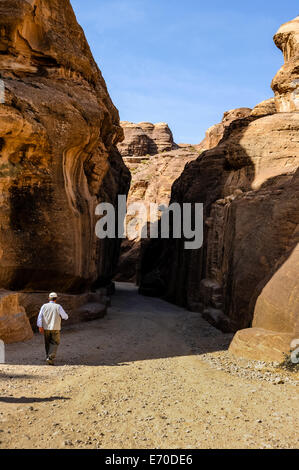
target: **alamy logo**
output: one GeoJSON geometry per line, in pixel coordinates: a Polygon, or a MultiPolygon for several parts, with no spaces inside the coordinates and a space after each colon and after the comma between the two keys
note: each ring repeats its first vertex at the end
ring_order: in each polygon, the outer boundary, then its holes
{"type": "Polygon", "coordinates": [[[96,234],[99,239],[112,238],[127,238],[132,239],[151,238],[155,239],[160,238],[166,239],[173,238],[185,240],[185,249],[200,249],[203,243],[203,204],[199,203],[192,204],[188,203],[180,204],[174,203],[167,207],[166,206],[153,203],[137,202],[132,203],[127,206],[127,200],[125,195],[119,195],[117,209],[111,203],[100,203],[96,208],[96,213],[100,218],[96,225],[96,234]]]}
{"type": "Polygon", "coordinates": [[[4,104],[5,102],[5,87],[4,82],[1,78],[0,81],[0,104],[4,104]]]}

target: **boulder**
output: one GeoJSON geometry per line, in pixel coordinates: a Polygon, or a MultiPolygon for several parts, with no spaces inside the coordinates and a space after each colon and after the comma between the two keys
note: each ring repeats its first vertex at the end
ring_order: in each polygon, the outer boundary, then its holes
{"type": "Polygon", "coordinates": [[[270,99],[263,101],[254,107],[250,114],[253,116],[261,116],[275,114],[277,111],[276,105],[275,98],[270,98],[270,99]]]}
{"type": "Polygon", "coordinates": [[[0,339],[6,344],[15,342],[24,341],[31,339],[33,335],[32,329],[24,307],[20,305],[18,293],[12,293],[1,289],[0,296],[0,339]]]}
{"type": "Polygon", "coordinates": [[[259,360],[267,362],[281,362],[284,358],[284,353],[289,353],[290,349],[290,344],[292,339],[292,335],[276,331],[272,331],[259,328],[248,328],[250,329],[241,330],[237,332],[230,346],[229,350],[233,355],[255,360],[259,360]]]}
{"type": "Polygon", "coordinates": [[[79,322],[90,321],[91,321],[104,317],[106,314],[106,306],[102,304],[96,303],[87,303],[78,309],[78,311],[74,313],[74,315],[78,315],[78,318],[79,322]]]}

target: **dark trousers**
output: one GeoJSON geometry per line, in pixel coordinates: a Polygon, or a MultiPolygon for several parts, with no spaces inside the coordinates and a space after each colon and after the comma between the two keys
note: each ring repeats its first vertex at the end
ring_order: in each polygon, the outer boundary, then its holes
{"type": "Polygon", "coordinates": [[[45,345],[46,355],[50,360],[54,360],[56,356],[57,350],[60,343],[60,331],[58,330],[45,330],[44,333],[45,345]]]}

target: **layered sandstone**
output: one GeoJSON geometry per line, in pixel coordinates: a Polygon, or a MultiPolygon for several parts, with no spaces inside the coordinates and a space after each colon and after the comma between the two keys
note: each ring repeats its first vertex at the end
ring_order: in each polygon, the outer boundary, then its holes
{"type": "Polygon", "coordinates": [[[79,293],[110,282],[118,258],[119,244],[114,240],[100,241],[95,234],[95,208],[100,201],[115,202],[118,193],[126,194],[129,184],[129,174],[116,147],[123,137],[123,132],[120,126],[118,113],[109,96],[105,82],[93,58],[83,32],[77,22],[69,0],[0,0],[0,71],[5,90],[4,103],[0,104],[0,147],[1,157],[0,188],[1,192],[0,215],[0,287],[9,290],[52,290],[67,293],[79,293]]]}
{"type": "Polygon", "coordinates": [[[130,156],[132,158],[154,155],[166,151],[174,150],[177,147],[173,139],[172,133],[169,127],[166,123],[160,123],[154,124],[147,122],[133,123],[125,121],[120,122],[124,132],[124,140],[118,144],[118,149],[124,158],[129,158],[128,162],[130,162],[130,156]]]}
{"type": "Polygon", "coordinates": [[[298,18],[284,27],[275,40],[285,52],[286,64],[274,80],[275,108],[272,100],[259,104],[248,116],[235,120],[228,125],[218,146],[201,154],[197,160],[188,164],[181,176],[173,185],[171,201],[180,203],[191,202],[204,202],[205,235],[202,250],[184,250],[183,240],[153,241],[143,254],[141,270],[141,290],[162,295],[171,301],[203,313],[204,317],[224,331],[236,331],[245,327],[245,332],[238,333],[231,347],[231,352],[259,359],[280,359],[287,350],[288,340],[296,334],[298,311],[298,272],[297,252],[299,217],[298,201],[299,197],[299,115],[290,96],[290,73],[293,80],[298,80],[297,30],[298,18]],[[286,102],[290,105],[282,111],[281,104],[286,102]],[[254,328],[247,330],[253,324],[254,328]]]}

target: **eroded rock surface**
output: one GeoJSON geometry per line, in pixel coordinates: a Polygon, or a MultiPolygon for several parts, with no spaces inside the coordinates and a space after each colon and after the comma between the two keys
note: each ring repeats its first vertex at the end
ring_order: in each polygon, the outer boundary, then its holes
{"type": "Polygon", "coordinates": [[[118,144],[118,148],[123,157],[138,157],[154,155],[165,151],[169,151],[178,148],[174,142],[172,133],[169,127],[166,123],[161,123],[153,124],[148,122],[134,123],[123,121],[121,123],[124,133],[124,141],[118,144]]]}
{"type": "Polygon", "coordinates": [[[118,193],[126,194],[129,184],[129,174],[116,147],[123,137],[123,132],[120,126],[118,113],[109,96],[105,82],[93,58],[83,32],[77,22],[69,0],[34,0],[30,1],[0,0],[0,72],[5,91],[4,103],[0,104],[0,189],[1,193],[0,212],[0,287],[10,290],[49,290],[49,285],[58,292],[73,293],[88,291],[91,285],[96,286],[110,282],[119,253],[119,242],[111,240],[102,242],[95,236],[95,208],[99,202],[106,201],[114,203],[118,193]]]}
{"type": "Polygon", "coordinates": [[[283,52],[285,63],[274,78],[272,84],[273,91],[275,92],[275,97],[277,110],[281,112],[288,112],[299,111],[299,75],[298,71],[299,53],[299,16],[293,20],[282,25],[274,37],[275,44],[283,52]]]}
{"type": "MultiPolygon", "coordinates": [[[[118,114],[109,97],[104,80],[92,56],[82,30],[78,24],[68,0],[58,1],[35,0],[31,2],[9,1],[2,0],[0,4],[1,52],[0,60],[1,74],[5,87],[5,103],[0,106],[1,168],[0,246],[1,252],[0,283],[2,287],[15,289],[47,287],[50,280],[54,279],[58,290],[68,291],[86,287],[100,276],[97,253],[99,241],[95,238],[95,207],[101,199],[103,181],[111,170],[111,162],[117,152],[115,146],[122,137],[118,114]]],[[[124,176],[129,179],[119,157],[120,174],[108,192],[111,198],[119,189],[119,184],[124,176]]]]}

